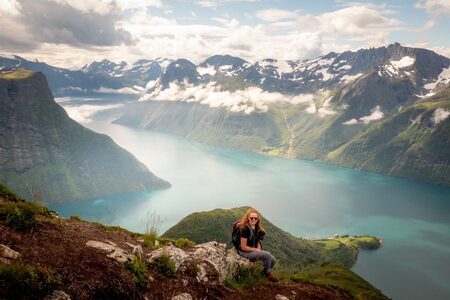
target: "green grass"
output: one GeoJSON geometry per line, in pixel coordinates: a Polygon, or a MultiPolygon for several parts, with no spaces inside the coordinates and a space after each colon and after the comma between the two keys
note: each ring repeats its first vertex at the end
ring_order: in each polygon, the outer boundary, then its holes
{"type": "Polygon", "coordinates": [[[0,265],[0,289],[6,293],[1,296],[7,299],[42,299],[42,298],[61,286],[61,277],[51,269],[40,266],[34,266],[18,262],[14,262],[9,265],[0,265]]]}
{"type": "MultiPolygon", "coordinates": [[[[303,268],[308,268],[312,265],[319,265],[323,263],[328,262],[339,264],[349,267],[353,265],[357,257],[357,249],[353,246],[335,241],[327,241],[321,244],[317,242],[296,237],[282,230],[261,216],[262,223],[267,232],[262,248],[272,253],[277,259],[276,271],[291,272],[297,272],[303,268]]],[[[232,223],[244,214],[248,207],[241,207],[228,210],[222,209],[216,209],[211,211],[194,213],[184,218],[177,224],[161,235],[166,238],[175,239],[184,237],[197,243],[202,243],[214,240],[231,246],[231,227],[232,223]]]]}
{"type": "Polygon", "coordinates": [[[21,200],[21,198],[19,197],[12,191],[6,186],[0,183],[0,198],[4,198],[7,200],[16,202],[21,200]]]}
{"type": "Polygon", "coordinates": [[[289,281],[297,283],[313,283],[328,289],[333,289],[342,290],[349,293],[356,299],[364,300],[367,299],[389,299],[377,289],[358,275],[343,267],[336,265],[326,265],[296,274],[281,274],[277,276],[284,281],[289,281]]]}
{"type": "Polygon", "coordinates": [[[44,207],[22,200],[20,200],[16,202],[6,202],[0,204],[0,222],[2,222],[6,225],[20,231],[25,231],[30,229],[39,224],[37,217],[42,216],[47,218],[52,217],[48,209],[44,207]]]}
{"type": "Polygon", "coordinates": [[[143,260],[136,257],[131,261],[126,263],[125,265],[128,270],[133,274],[134,281],[139,288],[145,288],[146,284],[147,284],[148,272],[148,263],[144,260],[143,260]]]}
{"type": "Polygon", "coordinates": [[[248,266],[244,266],[240,267],[236,275],[231,279],[224,281],[225,285],[234,289],[239,292],[243,292],[246,289],[269,282],[265,275],[264,277],[263,270],[263,265],[261,261],[258,261],[248,266]]]}
{"type": "Polygon", "coordinates": [[[0,73],[0,79],[14,80],[21,79],[25,79],[31,77],[35,72],[31,70],[25,69],[18,69],[16,70],[11,72],[5,73],[0,73]]]}
{"type": "Polygon", "coordinates": [[[159,272],[168,277],[174,277],[176,273],[176,268],[174,263],[170,258],[168,255],[164,254],[154,259],[151,264],[156,268],[159,272]]]}

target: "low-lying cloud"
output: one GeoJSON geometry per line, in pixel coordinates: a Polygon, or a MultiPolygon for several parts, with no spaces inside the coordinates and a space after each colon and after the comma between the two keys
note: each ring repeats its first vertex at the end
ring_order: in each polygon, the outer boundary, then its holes
{"type": "Polygon", "coordinates": [[[342,124],[347,125],[354,125],[364,123],[362,124],[367,124],[373,121],[379,120],[383,118],[384,116],[384,114],[380,106],[376,106],[371,110],[371,114],[367,116],[360,117],[357,121],[356,117],[349,120],[342,123],[342,124]]]}
{"type": "Polygon", "coordinates": [[[440,123],[446,119],[450,116],[450,112],[449,110],[445,110],[441,108],[439,108],[434,111],[431,119],[434,125],[436,125],[440,123]]]}
{"type": "Polygon", "coordinates": [[[71,106],[67,105],[62,107],[65,109],[69,116],[71,118],[79,123],[88,123],[92,122],[93,118],[94,115],[102,111],[121,107],[125,106],[122,104],[116,104],[112,105],[91,105],[71,106]]]}
{"type": "Polygon", "coordinates": [[[294,105],[304,103],[309,105],[306,111],[309,113],[316,113],[316,107],[313,100],[314,94],[302,94],[293,96],[270,92],[265,91],[257,87],[249,87],[245,89],[232,92],[228,91],[222,91],[219,86],[213,83],[197,85],[193,85],[186,82],[179,84],[175,82],[170,83],[168,88],[163,88],[158,81],[150,81],[146,88],[146,92],[141,96],[140,101],[145,101],[149,100],[158,101],[172,101],[195,102],[208,105],[211,107],[227,107],[234,112],[243,112],[247,114],[254,112],[266,112],[269,108],[269,104],[280,103],[289,103],[294,105]]]}

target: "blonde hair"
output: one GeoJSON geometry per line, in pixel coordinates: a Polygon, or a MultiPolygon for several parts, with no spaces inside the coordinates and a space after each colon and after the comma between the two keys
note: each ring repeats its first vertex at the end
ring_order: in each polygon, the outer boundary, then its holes
{"type": "Polygon", "coordinates": [[[260,215],[258,211],[253,208],[249,208],[244,215],[240,220],[240,227],[241,231],[247,224],[250,228],[249,221],[249,216],[251,213],[255,213],[258,215],[258,219],[256,225],[255,223],[255,228],[259,230],[260,231],[265,232],[264,228],[262,227],[260,215]]]}

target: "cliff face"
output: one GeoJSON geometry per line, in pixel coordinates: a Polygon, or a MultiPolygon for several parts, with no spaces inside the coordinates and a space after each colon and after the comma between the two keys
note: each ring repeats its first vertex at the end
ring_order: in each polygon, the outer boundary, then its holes
{"type": "Polygon", "coordinates": [[[54,100],[43,74],[20,70],[13,73],[0,75],[0,181],[10,186],[22,196],[30,198],[41,196],[48,202],[56,202],[83,199],[119,193],[131,192],[168,187],[168,183],[152,174],[147,168],[129,153],[117,145],[107,136],[90,131],[69,118],[67,114],[54,100]]]}

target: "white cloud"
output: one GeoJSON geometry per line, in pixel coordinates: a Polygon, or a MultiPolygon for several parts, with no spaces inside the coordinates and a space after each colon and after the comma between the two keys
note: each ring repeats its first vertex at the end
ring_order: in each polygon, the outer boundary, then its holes
{"type": "Polygon", "coordinates": [[[243,112],[247,114],[254,112],[265,112],[269,109],[269,105],[275,103],[289,103],[295,105],[303,103],[310,104],[306,111],[310,113],[315,113],[314,95],[310,94],[303,94],[292,96],[264,91],[257,87],[250,87],[243,90],[238,90],[233,92],[227,91],[222,91],[219,86],[213,83],[198,85],[195,86],[186,82],[182,84],[177,84],[176,82],[170,83],[168,88],[163,88],[158,81],[152,81],[147,84],[145,91],[139,101],[171,101],[196,102],[214,107],[226,107],[234,112],[243,112]]]}
{"type": "Polygon", "coordinates": [[[279,9],[267,9],[265,10],[261,10],[255,13],[256,17],[260,19],[265,21],[274,22],[288,19],[292,19],[298,16],[297,15],[296,13],[291,11],[279,9]]]}
{"type": "Polygon", "coordinates": [[[353,118],[349,120],[342,123],[342,124],[347,125],[354,125],[359,123],[357,119],[353,118]]]}
{"type": "Polygon", "coordinates": [[[436,125],[440,123],[446,119],[450,116],[450,112],[449,110],[445,110],[441,108],[439,108],[434,111],[431,119],[433,124],[436,125]]]}
{"type": "Polygon", "coordinates": [[[123,104],[116,104],[114,105],[92,105],[70,106],[63,106],[64,110],[65,109],[69,116],[71,118],[79,123],[87,123],[91,122],[94,115],[101,111],[112,109],[116,108],[123,107],[123,104]]]}
{"type": "MultiPolygon", "coordinates": [[[[212,19],[219,22],[215,25],[201,23],[201,17],[188,24],[177,22],[175,14],[166,14],[162,11],[156,16],[157,11],[147,9],[144,5],[152,5],[164,9],[169,8],[175,11],[176,7],[165,7],[163,1],[139,1],[89,0],[85,1],[67,0],[52,0],[76,9],[71,9],[81,14],[75,18],[63,17],[78,26],[72,30],[56,26],[43,30],[41,35],[27,30],[28,26],[20,27],[21,22],[12,22],[0,19],[0,26],[5,29],[0,32],[0,40],[8,45],[16,44],[15,49],[27,48],[26,51],[14,53],[32,58],[36,57],[51,64],[64,61],[79,67],[95,59],[125,60],[129,63],[138,59],[162,57],[185,58],[197,63],[214,54],[228,54],[241,57],[252,62],[269,57],[279,60],[295,60],[315,57],[330,51],[355,50],[362,47],[387,45],[387,36],[396,28],[397,21],[389,17],[387,13],[367,4],[357,4],[337,10],[315,15],[302,15],[299,11],[292,12],[284,10],[268,10],[258,12],[261,17],[272,21],[248,25],[241,22],[246,22],[223,14],[212,19]],[[97,25],[82,21],[72,22],[72,19],[78,20],[84,15],[89,15],[91,20],[100,20],[88,12],[107,15],[103,16],[105,23],[101,29],[105,34],[91,32],[97,25]],[[54,56],[62,48],[66,58],[54,56]],[[124,15],[123,10],[133,8],[124,15]],[[271,16],[267,12],[277,12],[271,16]],[[13,28],[8,24],[15,24],[13,28]],[[57,37],[50,40],[50,36],[57,37]]],[[[37,17],[43,15],[45,10],[32,11],[33,5],[26,8],[40,22],[44,21],[37,17]]],[[[50,0],[40,1],[20,0],[47,8],[50,0]]],[[[237,0],[205,1],[217,7],[237,0]]],[[[259,2],[256,0],[241,0],[247,2],[259,2]]],[[[187,0],[192,3],[199,4],[198,2],[187,0]]],[[[38,25],[33,28],[43,28],[38,25]]]]}
{"type": "Polygon", "coordinates": [[[215,9],[219,6],[223,5],[227,3],[238,2],[259,2],[262,0],[192,0],[190,1],[202,7],[210,8],[215,9]]]}
{"type": "Polygon", "coordinates": [[[100,87],[100,88],[96,90],[96,92],[110,94],[138,94],[141,92],[139,91],[129,87],[125,87],[120,89],[114,89],[102,87],[100,87]]]}
{"type": "Polygon", "coordinates": [[[342,124],[347,125],[354,125],[363,123],[366,124],[370,123],[370,122],[382,119],[384,117],[384,113],[382,111],[380,106],[376,106],[371,110],[371,114],[367,116],[360,117],[358,121],[356,118],[353,118],[342,123],[342,124]]]}
{"type": "Polygon", "coordinates": [[[16,0],[0,0],[0,16],[5,15],[9,15],[16,16],[21,14],[22,5],[16,0]]]}
{"type": "Polygon", "coordinates": [[[372,121],[378,120],[383,118],[384,117],[384,113],[382,111],[380,106],[375,106],[377,107],[373,108],[370,115],[359,118],[359,120],[366,124],[370,123],[372,121]]]}
{"type": "Polygon", "coordinates": [[[425,23],[424,28],[427,30],[432,29],[437,22],[437,21],[441,16],[450,15],[450,1],[446,0],[423,0],[416,3],[415,7],[420,9],[424,9],[426,10],[428,14],[430,19],[425,23]]]}

